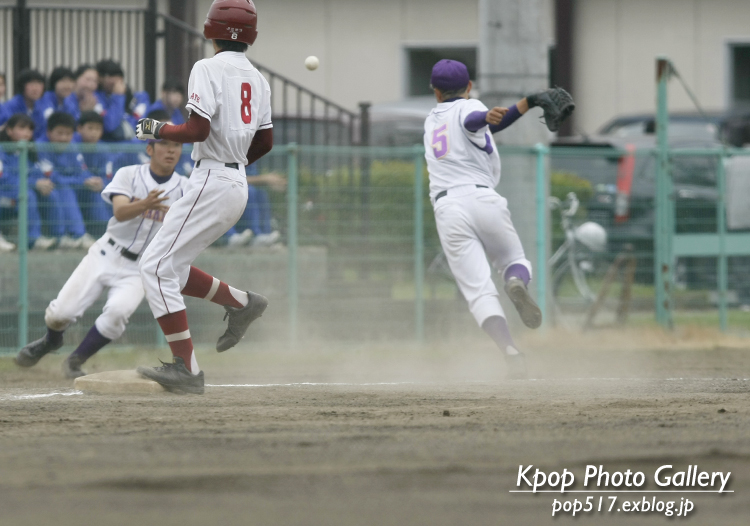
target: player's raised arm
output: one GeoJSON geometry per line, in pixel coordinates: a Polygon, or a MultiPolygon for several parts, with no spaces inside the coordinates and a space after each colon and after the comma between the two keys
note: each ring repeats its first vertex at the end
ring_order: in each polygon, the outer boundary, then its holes
{"type": "Polygon", "coordinates": [[[163,139],[183,143],[189,143],[202,142],[206,140],[210,133],[210,121],[195,112],[192,112],[187,122],[181,125],[175,125],[148,118],[139,119],[135,133],[138,139],[145,140],[154,139],[159,140],[163,139]]]}

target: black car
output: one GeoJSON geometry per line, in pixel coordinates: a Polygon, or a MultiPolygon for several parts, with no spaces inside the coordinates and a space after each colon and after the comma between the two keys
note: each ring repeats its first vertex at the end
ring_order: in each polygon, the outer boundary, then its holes
{"type": "MultiPolygon", "coordinates": [[[[589,182],[594,193],[586,204],[587,220],[601,224],[608,233],[608,251],[614,256],[630,244],[638,257],[637,280],[643,282],[653,282],[653,264],[656,184],[656,156],[645,152],[651,151],[656,147],[655,137],[651,135],[625,138],[606,137],[561,139],[552,144],[551,171],[575,175],[589,182]],[[602,155],[591,154],[591,149],[601,149],[602,155]],[[577,156],[574,149],[589,149],[577,156]]],[[[675,228],[677,233],[704,233],[715,232],[717,227],[716,208],[718,194],[716,184],[718,162],[715,156],[675,156],[672,165],[675,206],[675,228]]],[[[722,147],[721,143],[711,139],[671,138],[670,149],[712,149],[722,147]]],[[[701,280],[691,279],[690,283],[696,284],[701,280]]]]}

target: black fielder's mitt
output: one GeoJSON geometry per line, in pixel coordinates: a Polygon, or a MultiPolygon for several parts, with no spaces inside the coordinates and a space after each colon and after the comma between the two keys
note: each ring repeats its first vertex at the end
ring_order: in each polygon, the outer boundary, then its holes
{"type": "Polygon", "coordinates": [[[558,131],[561,125],[573,112],[575,108],[575,104],[570,94],[565,90],[559,87],[545,90],[535,94],[526,97],[530,108],[538,106],[542,108],[544,112],[544,121],[549,130],[554,132],[558,131]]]}

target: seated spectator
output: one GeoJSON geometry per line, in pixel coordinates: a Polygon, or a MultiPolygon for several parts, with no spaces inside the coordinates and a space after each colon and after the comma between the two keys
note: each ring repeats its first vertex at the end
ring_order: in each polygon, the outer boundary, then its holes
{"type": "MultiPolygon", "coordinates": [[[[112,210],[101,197],[101,192],[92,191],[85,186],[76,188],[76,193],[87,227],[87,231],[96,237],[102,235],[109,220],[112,216],[112,210]]],[[[102,180],[104,187],[110,182],[115,172],[122,165],[118,161],[122,154],[99,151],[93,151],[89,148],[84,148],[80,154],[83,159],[83,166],[91,175],[102,180]]],[[[74,135],[73,142],[91,147],[99,143],[103,134],[103,118],[94,111],[82,112],[77,127],[77,131],[74,135]]]]}
{"type": "Polygon", "coordinates": [[[96,95],[96,91],[98,88],[99,77],[97,71],[93,66],[85,64],[80,66],[75,72],[75,86],[72,94],[65,99],[63,111],[72,115],[75,121],[79,119],[83,111],[94,111],[101,115],[104,113],[104,107],[99,101],[96,95]]]}
{"type": "Polygon", "coordinates": [[[227,245],[232,246],[250,245],[256,247],[267,247],[276,244],[280,238],[280,233],[272,228],[272,217],[269,197],[267,191],[256,186],[261,185],[268,185],[271,189],[283,191],[286,187],[286,179],[282,176],[273,172],[259,175],[255,163],[246,167],[246,171],[248,186],[248,202],[242,216],[236,225],[227,232],[227,245]]]}
{"type": "Polygon", "coordinates": [[[48,80],[48,89],[37,103],[37,111],[35,117],[35,134],[34,139],[39,140],[45,133],[47,120],[51,114],[57,111],[65,111],[64,102],[73,92],[76,84],[75,75],[70,69],[63,67],[57,67],[51,73],[48,80]]]}
{"type": "Polygon", "coordinates": [[[57,112],[52,114],[48,120],[46,136],[37,143],[53,143],[56,148],[40,151],[38,165],[41,175],[35,183],[35,187],[40,196],[40,201],[48,206],[47,214],[42,214],[48,222],[53,235],[59,238],[58,248],[90,248],[96,240],[86,230],[78,199],[79,192],[92,192],[98,195],[103,188],[103,181],[86,170],[82,154],[78,153],[70,146],[75,128],[75,122],[72,116],[63,112],[57,112]]]}
{"type": "Polygon", "coordinates": [[[163,84],[162,89],[161,98],[153,103],[148,110],[148,114],[157,110],[165,110],[170,118],[166,119],[173,124],[178,125],[184,124],[185,120],[182,111],[185,95],[185,90],[182,84],[175,79],[168,79],[163,84]]]}
{"type": "MultiPolygon", "coordinates": [[[[0,149],[0,221],[11,220],[17,216],[20,193],[19,153],[0,149]]],[[[29,166],[28,187],[25,191],[28,196],[28,240],[30,249],[45,250],[51,248],[57,241],[53,238],[42,236],[41,225],[36,193],[32,190],[35,180],[40,176],[34,165],[36,158],[35,154],[32,150],[29,154],[29,166]]],[[[34,120],[22,112],[9,117],[4,130],[0,134],[0,142],[12,142],[29,141],[33,138],[34,126],[34,120]]],[[[0,244],[7,250],[15,250],[15,245],[6,241],[0,244]]]]}
{"type": "Polygon", "coordinates": [[[43,75],[37,71],[28,69],[22,71],[19,75],[16,81],[16,95],[7,102],[0,106],[0,126],[4,125],[13,114],[22,113],[36,119],[35,112],[37,109],[37,102],[42,96],[44,92],[44,86],[45,80],[43,75]]]}
{"type": "Polygon", "coordinates": [[[0,104],[4,103],[6,99],[7,92],[6,83],[7,81],[5,73],[0,72],[0,104]]]}
{"type": "Polygon", "coordinates": [[[150,99],[147,93],[143,91],[133,93],[125,83],[124,72],[119,63],[112,60],[103,60],[97,63],[97,69],[100,81],[100,90],[96,93],[105,108],[105,134],[103,140],[108,141],[122,141],[134,138],[137,121],[145,115],[150,105],[150,99]],[[107,121],[110,111],[116,112],[120,119],[117,129],[112,127],[107,121]]]}

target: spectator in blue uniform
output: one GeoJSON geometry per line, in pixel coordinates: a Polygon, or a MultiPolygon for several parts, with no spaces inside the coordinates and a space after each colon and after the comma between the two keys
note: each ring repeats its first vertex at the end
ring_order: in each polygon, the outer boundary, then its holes
{"type": "MultiPolygon", "coordinates": [[[[18,211],[18,203],[20,195],[19,188],[20,177],[19,168],[20,153],[2,149],[0,153],[0,221],[4,222],[16,218],[18,211]]],[[[34,166],[35,153],[30,150],[28,167],[30,171],[28,179],[28,185],[25,191],[28,196],[28,240],[30,248],[44,250],[51,248],[57,242],[54,238],[42,236],[41,225],[36,193],[32,190],[34,182],[39,176],[34,166]]],[[[34,122],[32,118],[23,113],[17,113],[10,117],[7,122],[5,128],[0,134],[0,142],[6,143],[10,142],[31,141],[34,131],[34,122]]],[[[15,250],[15,245],[6,241],[0,244],[7,250],[15,250]]],[[[1,233],[0,240],[3,240],[1,233]]]]}
{"type": "MultiPolygon", "coordinates": [[[[90,150],[100,143],[103,132],[103,118],[94,111],[82,112],[77,127],[77,131],[74,135],[73,142],[85,146],[79,150],[83,160],[83,167],[93,176],[99,178],[104,186],[108,185],[119,166],[118,159],[121,154],[90,150]]],[[[80,207],[86,223],[87,231],[97,237],[103,234],[106,229],[107,223],[112,216],[112,209],[101,197],[101,190],[95,191],[86,186],[76,188],[76,193],[80,207]]]]}
{"type": "Polygon", "coordinates": [[[37,103],[37,109],[35,117],[35,134],[34,139],[38,141],[45,133],[47,120],[52,113],[59,111],[65,111],[64,104],[65,100],[73,93],[75,86],[75,74],[69,68],[63,67],[57,67],[51,73],[48,80],[48,89],[37,103]]]}
{"type": "Polygon", "coordinates": [[[58,247],[63,248],[81,248],[88,249],[96,240],[87,232],[78,200],[78,193],[83,192],[100,193],[103,188],[103,181],[86,170],[82,154],[70,146],[75,128],[75,121],[71,115],[63,112],[52,113],[48,121],[46,136],[38,144],[52,143],[55,148],[45,148],[40,152],[38,165],[42,176],[34,185],[40,194],[40,201],[50,206],[50,214],[41,214],[50,224],[50,228],[54,235],[59,238],[58,247]]]}
{"type": "Polygon", "coordinates": [[[175,79],[167,79],[162,86],[161,98],[154,102],[148,110],[149,115],[152,111],[161,110],[166,111],[169,117],[167,120],[173,124],[180,125],[186,123],[182,112],[185,96],[185,90],[181,82],[175,79]]]}
{"type": "Polygon", "coordinates": [[[44,93],[44,86],[45,80],[43,75],[37,71],[28,69],[22,71],[19,75],[16,81],[16,95],[7,102],[0,106],[0,126],[4,125],[13,114],[22,113],[34,118],[37,107],[37,101],[41,98],[44,93]]]}
{"type": "Polygon", "coordinates": [[[104,133],[103,140],[109,142],[118,142],[132,139],[134,135],[134,129],[125,118],[126,116],[127,88],[124,78],[124,72],[118,63],[111,60],[102,60],[96,64],[99,80],[99,88],[95,94],[103,109],[100,113],[104,120],[104,133]]]}
{"type": "Polygon", "coordinates": [[[281,175],[274,173],[259,174],[255,163],[246,167],[246,172],[248,187],[248,203],[238,223],[227,232],[227,245],[232,246],[250,245],[256,247],[267,247],[276,244],[280,238],[280,233],[273,228],[270,201],[267,190],[257,187],[265,184],[274,190],[283,191],[286,187],[286,179],[281,175]]]}
{"type": "Polygon", "coordinates": [[[99,76],[95,67],[85,64],[78,67],[75,73],[75,85],[73,93],[65,99],[63,111],[72,115],[75,121],[79,119],[82,112],[87,111],[94,111],[100,115],[104,112],[104,108],[97,97],[96,92],[98,88],[99,76]]]}
{"type": "Polygon", "coordinates": [[[135,128],[139,119],[145,116],[150,105],[150,99],[147,92],[141,91],[133,93],[131,89],[126,85],[124,72],[119,63],[108,59],[96,63],[100,81],[100,90],[97,95],[105,108],[103,115],[105,122],[104,141],[122,141],[134,138],[135,128]],[[113,123],[107,122],[111,111],[118,111],[122,107],[120,117],[119,130],[112,128],[113,123]]]}

